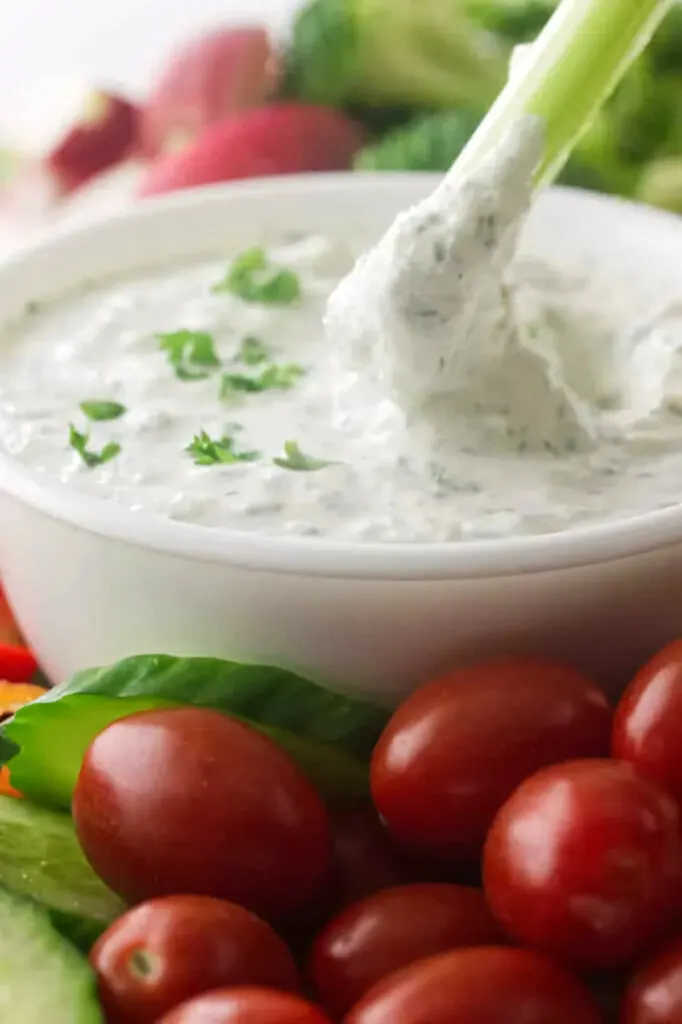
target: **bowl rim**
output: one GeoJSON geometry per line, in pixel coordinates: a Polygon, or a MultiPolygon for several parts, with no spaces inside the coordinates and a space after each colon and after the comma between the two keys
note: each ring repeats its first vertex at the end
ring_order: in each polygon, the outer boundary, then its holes
{"type": "MultiPolygon", "coordinates": [[[[342,579],[412,581],[460,580],[523,575],[568,569],[627,558],[682,543],[682,505],[555,533],[487,540],[428,543],[352,543],[320,538],[294,538],[252,534],[244,531],[179,522],[129,510],[108,499],[85,495],[23,466],[0,451],[0,491],[50,518],[94,535],[183,559],[223,564],[259,572],[342,579]]],[[[205,187],[151,199],[129,209],[61,227],[2,261],[0,277],[39,255],[52,254],[57,258],[64,244],[87,244],[107,224],[133,228],[201,206],[221,203],[247,195],[292,193],[305,189],[323,193],[356,192],[419,183],[432,186],[441,176],[427,173],[342,173],[277,176],[205,187]]],[[[624,207],[654,220],[664,220],[682,232],[682,221],[674,215],[614,197],[564,188],[552,190],[583,202],[624,207]]]]}

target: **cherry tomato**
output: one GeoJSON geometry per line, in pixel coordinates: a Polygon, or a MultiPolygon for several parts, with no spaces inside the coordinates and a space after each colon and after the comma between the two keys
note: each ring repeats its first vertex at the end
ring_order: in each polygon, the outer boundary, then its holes
{"type": "Polygon", "coordinates": [[[310,1003],[298,997],[266,989],[252,988],[234,988],[211,993],[181,1005],[162,1018],[159,1024],[332,1024],[322,1011],[310,1003]]]}
{"type": "Polygon", "coordinates": [[[600,1024],[600,1014],[589,993],[579,981],[548,959],[530,951],[489,947],[458,950],[419,962],[396,973],[374,987],[346,1016],[343,1024],[521,1024],[600,1024]]]}
{"type": "Polygon", "coordinates": [[[332,834],[334,861],[333,872],[333,883],[338,908],[346,906],[383,889],[408,883],[415,880],[407,864],[393,845],[385,827],[381,824],[373,808],[353,808],[336,811],[332,818],[332,834]]]}
{"type": "Polygon", "coordinates": [[[453,885],[424,884],[399,887],[379,892],[348,908],[333,919],[314,942],[308,965],[308,975],[321,1004],[336,1019],[342,1016],[375,984],[389,974],[418,960],[462,946],[494,945],[503,941],[502,933],[489,911],[482,891],[453,885]]]}
{"type": "Polygon", "coordinates": [[[580,967],[611,970],[628,964],[662,933],[679,907],[682,872],[682,844],[678,806],[668,794],[624,762],[585,760],[547,768],[523,783],[500,811],[489,833],[484,854],[485,891],[492,910],[512,938],[580,967]]]}
{"type": "Polygon", "coordinates": [[[640,771],[664,785],[678,800],[682,802],[682,758],[680,754],[680,738],[682,734],[682,641],[676,641],[662,650],[639,671],[624,693],[615,713],[612,748],[612,756],[634,763],[640,771]]]}
{"type": "Polygon", "coordinates": [[[398,840],[458,859],[472,859],[478,856],[495,813],[522,780],[545,765],[579,757],[608,755],[612,715],[605,695],[588,679],[569,667],[527,658],[495,661],[456,671],[421,688],[396,711],[375,748],[371,773],[372,793],[378,810],[398,840]]]}
{"type": "Polygon", "coordinates": [[[324,877],[329,865],[331,844],[326,811],[316,791],[285,753],[251,728],[216,712],[191,707],[140,713],[115,722],[97,737],[87,751],[74,794],[73,813],[79,839],[92,866],[109,886],[131,903],[160,895],[187,893],[211,895],[236,902],[268,918],[303,905],[324,877]]]}
{"type": "Polygon", "coordinates": [[[366,896],[385,888],[411,882],[417,877],[402,860],[391,842],[387,831],[371,806],[337,808],[330,812],[332,836],[333,861],[323,885],[304,908],[297,908],[294,913],[277,922],[278,929],[296,953],[306,954],[315,935],[333,915],[343,908],[366,896]]]}
{"type": "Polygon", "coordinates": [[[210,897],[180,895],[157,898],[130,910],[115,922],[94,945],[90,958],[97,975],[100,996],[109,1024],[154,1024],[160,1016],[181,1002],[215,988],[230,985],[261,985],[293,991],[299,988],[298,970],[284,943],[267,924],[240,906],[210,897]]]}
{"type": "Polygon", "coordinates": [[[639,967],[629,982],[624,995],[620,1018],[621,1024],[682,1024],[682,936],[677,936],[662,947],[647,961],[639,967]]]}

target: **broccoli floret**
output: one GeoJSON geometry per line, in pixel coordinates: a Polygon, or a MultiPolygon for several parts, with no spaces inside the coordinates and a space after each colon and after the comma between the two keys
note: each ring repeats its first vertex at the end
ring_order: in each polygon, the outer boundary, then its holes
{"type": "Polygon", "coordinates": [[[355,162],[356,169],[366,171],[425,171],[446,172],[462,150],[480,122],[481,115],[466,109],[432,113],[416,118],[403,127],[390,132],[378,141],[365,147],[358,155],[355,162]]]}
{"type": "Polygon", "coordinates": [[[546,24],[556,5],[556,0],[466,0],[466,10],[472,19],[483,28],[502,37],[515,45],[530,42],[536,38],[546,24]]]}
{"type": "Polygon", "coordinates": [[[378,138],[408,124],[416,115],[414,108],[404,107],[371,107],[360,104],[351,104],[343,109],[356,123],[360,124],[365,128],[368,138],[378,138]]]}
{"type": "Polygon", "coordinates": [[[648,54],[644,54],[633,66],[625,77],[606,108],[618,141],[618,153],[625,163],[641,163],[651,158],[664,147],[674,125],[676,113],[682,99],[678,83],[656,73],[653,68],[648,54]]]}
{"type": "Polygon", "coordinates": [[[670,125],[668,134],[656,157],[677,157],[682,156],[682,77],[671,77],[667,81],[671,93],[676,97],[675,110],[674,116],[670,125]]]}
{"type": "Polygon", "coordinates": [[[441,108],[462,105],[485,109],[506,82],[506,55],[470,22],[463,11],[460,0],[310,0],[295,18],[287,61],[287,92],[304,100],[338,106],[360,103],[367,107],[441,108]]]}
{"type": "Polygon", "coordinates": [[[558,184],[598,192],[612,192],[611,184],[599,170],[583,160],[579,157],[571,156],[564,169],[558,179],[558,184]]]}
{"type": "Polygon", "coordinates": [[[654,69],[657,73],[682,73],[682,6],[678,3],[669,12],[650,43],[648,50],[654,69]]]}
{"type": "Polygon", "coordinates": [[[602,109],[579,140],[560,180],[564,184],[631,197],[639,176],[639,168],[624,161],[620,149],[620,137],[617,126],[607,110],[602,109]]]}
{"type": "Polygon", "coordinates": [[[682,156],[676,158],[672,157],[655,161],[648,165],[642,176],[635,196],[641,201],[667,210],[675,213],[682,214],[682,156]]]}

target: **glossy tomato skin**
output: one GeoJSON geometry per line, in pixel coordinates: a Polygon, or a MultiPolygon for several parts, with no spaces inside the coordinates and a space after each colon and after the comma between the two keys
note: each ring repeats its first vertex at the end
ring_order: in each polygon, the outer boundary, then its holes
{"type": "Polygon", "coordinates": [[[91,864],[109,886],[132,904],[159,895],[182,893],[210,895],[238,903],[267,918],[295,909],[313,894],[328,870],[331,844],[326,809],[316,791],[286,754],[254,730],[219,713],[193,707],[140,713],[113,723],[94,740],[87,752],[74,794],[73,813],[79,839],[91,864]]]}
{"type": "Polygon", "coordinates": [[[635,971],[627,986],[622,1004],[620,1024],[682,1024],[682,936],[678,935],[660,948],[635,971]]]}
{"type": "Polygon", "coordinates": [[[682,856],[679,808],[669,795],[626,763],[608,760],[583,760],[545,768],[520,786],[498,814],[488,836],[484,856],[484,883],[489,905],[507,932],[517,941],[587,970],[612,970],[626,966],[658,939],[679,911],[682,856]]]}
{"type": "Polygon", "coordinates": [[[455,671],[420,688],[396,711],[375,748],[371,769],[372,794],[378,810],[390,829],[401,842],[451,859],[467,861],[478,857],[494,815],[521,780],[546,765],[577,757],[607,756],[609,747],[612,716],[606,697],[595,684],[571,668],[527,657],[494,661],[455,671]]]}
{"type": "Polygon", "coordinates": [[[109,1024],[154,1024],[161,1015],[180,1003],[212,989],[229,985],[261,985],[291,991],[299,989],[298,969],[286,945],[265,922],[238,905],[209,897],[181,895],[157,898],[133,908],[116,921],[95,944],[89,958],[97,976],[100,998],[109,1024]]]}
{"type": "Polygon", "coordinates": [[[389,835],[373,808],[360,807],[339,809],[332,814],[333,872],[333,885],[337,907],[344,907],[374,893],[387,888],[407,884],[414,880],[414,874],[406,860],[392,843],[389,835]]]}
{"type": "Polygon", "coordinates": [[[600,1024],[600,1014],[589,993],[577,979],[545,957],[529,951],[490,947],[458,950],[416,963],[380,982],[344,1017],[344,1024],[520,1024],[600,1024]]]}
{"type": "Polygon", "coordinates": [[[308,977],[319,1001],[334,1019],[340,1018],[374,985],[389,974],[419,960],[460,947],[493,945],[504,941],[501,930],[490,913],[482,891],[461,886],[438,884],[418,884],[389,889],[375,894],[344,910],[330,922],[314,942],[308,963],[308,977]]]}
{"type": "Polygon", "coordinates": [[[330,811],[332,838],[332,863],[324,883],[307,904],[276,923],[278,930],[298,955],[306,956],[316,934],[341,909],[366,896],[388,887],[409,883],[419,877],[403,861],[391,842],[387,831],[378,818],[372,806],[338,807],[330,811]]]}
{"type": "Polygon", "coordinates": [[[320,1009],[299,997],[263,988],[233,988],[213,992],[181,1005],[162,1018],[157,1024],[332,1024],[320,1009]]]}
{"type": "Polygon", "coordinates": [[[682,758],[680,754],[680,738],[682,734],[682,639],[669,645],[643,666],[627,688],[615,712],[612,746],[613,757],[631,762],[643,773],[656,780],[670,791],[682,803],[682,758]]]}

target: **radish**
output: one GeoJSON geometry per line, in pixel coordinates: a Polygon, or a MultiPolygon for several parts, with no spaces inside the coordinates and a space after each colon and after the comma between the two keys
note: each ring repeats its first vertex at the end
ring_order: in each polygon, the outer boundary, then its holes
{"type": "Polygon", "coordinates": [[[213,30],[196,39],[172,56],[158,81],[144,109],[141,134],[144,154],[153,157],[163,151],[176,150],[194,139],[201,130],[235,112],[263,105],[276,92],[280,77],[279,62],[267,31],[260,27],[239,27],[213,30]]]}

